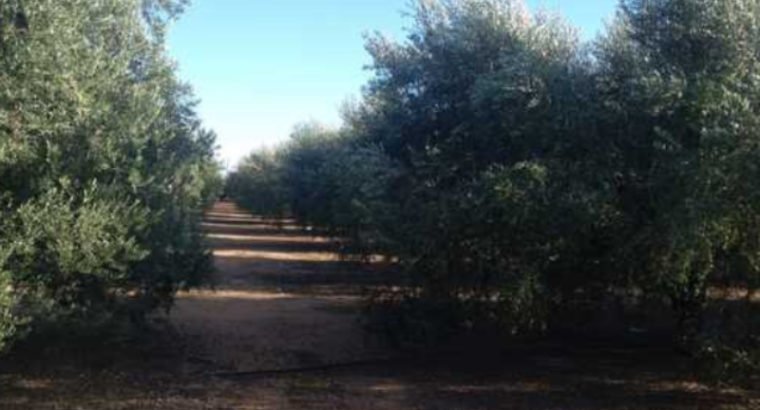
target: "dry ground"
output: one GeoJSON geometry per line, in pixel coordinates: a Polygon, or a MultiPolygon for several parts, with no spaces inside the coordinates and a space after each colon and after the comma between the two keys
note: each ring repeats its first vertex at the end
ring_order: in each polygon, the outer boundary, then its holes
{"type": "Polygon", "coordinates": [[[382,270],[337,259],[332,241],[304,233],[289,221],[271,221],[248,215],[230,203],[219,203],[209,212],[204,225],[214,249],[218,271],[216,289],[181,294],[171,315],[157,318],[152,333],[136,340],[83,344],[78,342],[61,349],[48,342],[17,352],[0,362],[0,409],[499,409],[760,409],[760,396],[746,391],[710,388],[694,380],[687,361],[669,350],[652,348],[631,350],[574,348],[552,345],[522,347],[476,357],[452,355],[401,359],[363,331],[359,319],[362,288],[383,282],[382,270]]]}

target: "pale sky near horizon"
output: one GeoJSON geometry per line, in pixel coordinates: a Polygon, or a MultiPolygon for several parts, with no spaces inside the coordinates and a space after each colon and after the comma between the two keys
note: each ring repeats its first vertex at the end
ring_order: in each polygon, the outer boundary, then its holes
{"type": "MultiPolygon", "coordinates": [[[[198,112],[205,126],[218,133],[219,157],[230,168],[241,158],[256,148],[273,145],[286,140],[296,123],[313,120],[336,126],[340,124],[339,107],[347,98],[359,96],[362,86],[371,75],[363,68],[371,61],[364,48],[364,34],[378,31],[397,40],[403,40],[410,21],[404,15],[410,0],[193,0],[192,4],[180,20],[173,25],[169,38],[169,54],[177,61],[181,78],[192,85],[200,102],[198,112]]],[[[618,0],[527,0],[532,8],[557,9],[581,30],[584,39],[591,39],[613,15],[618,0]]]]}

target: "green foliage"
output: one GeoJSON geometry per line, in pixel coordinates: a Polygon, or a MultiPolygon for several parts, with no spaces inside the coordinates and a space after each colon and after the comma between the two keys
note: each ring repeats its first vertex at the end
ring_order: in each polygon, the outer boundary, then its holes
{"type": "Polygon", "coordinates": [[[227,191],[239,202],[250,209],[261,214],[278,216],[291,215],[304,224],[328,229],[330,234],[351,238],[352,252],[370,253],[390,250],[390,239],[380,227],[396,220],[397,207],[387,199],[387,190],[398,175],[397,167],[378,147],[357,145],[351,136],[327,129],[317,124],[303,124],[295,129],[290,141],[275,151],[265,150],[252,153],[239,164],[237,171],[227,177],[227,191]]]}
{"type": "Polygon", "coordinates": [[[264,215],[279,216],[285,214],[285,189],[282,179],[282,172],[280,160],[280,153],[268,150],[251,153],[238,166],[238,170],[229,174],[226,180],[226,192],[239,200],[240,204],[257,213],[264,215]]]}
{"type": "Polygon", "coordinates": [[[411,14],[414,20],[405,42],[398,43],[376,35],[367,41],[375,73],[360,104],[347,110],[344,128],[336,132],[310,128],[298,130],[289,144],[269,155],[267,167],[240,165],[242,187],[266,186],[279,209],[288,209],[297,219],[354,239],[361,251],[391,254],[409,274],[409,285],[377,298],[378,306],[396,307],[400,320],[381,315],[386,324],[397,323],[399,331],[434,340],[451,332],[496,327],[511,335],[589,329],[589,324],[601,320],[603,330],[624,333],[631,327],[657,327],[671,315],[678,340],[684,347],[729,369],[757,369],[758,333],[755,292],[760,282],[760,248],[758,148],[760,9],[755,0],[624,0],[606,34],[589,44],[581,44],[576,31],[556,15],[532,13],[518,0],[419,1],[411,14]],[[738,289],[750,295],[739,299],[715,296],[720,289],[738,289]],[[667,300],[671,311],[645,316],[667,300]]]}
{"type": "Polygon", "coordinates": [[[10,0],[0,4],[0,218],[0,340],[8,342],[23,331],[22,324],[52,315],[100,315],[126,309],[136,318],[157,305],[168,306],[176,289],[199,284],[210,269],[210,257],[203,244],[198,222],[202,209],[220,189],[221,181],[214,158],[214,135],[200,127],[189,88],[176,80],[173,65],[165,56],[162,35],[166,22],[182,8],[173,1],[10,0]]]}

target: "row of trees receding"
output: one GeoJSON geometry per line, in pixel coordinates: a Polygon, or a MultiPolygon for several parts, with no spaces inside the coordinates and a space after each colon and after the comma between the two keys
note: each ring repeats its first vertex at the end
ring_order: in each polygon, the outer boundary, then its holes
{"type": "Polygon", "coordinates": [[[228,181],[232,196],[257,212],[291,214],[304,223],[329,228],[334,234],[351,238],[354,251],[393,255],[409,275],[410,285],[382,295],[377,301],[402,315],[387,318],[399,335],[436,340],[449,332],[488,329],[516,335],[549,332],[655,334],[671,329],[681,345],[713,364],[720,375],[756,375],[760,361],[760,319],[757,290],[760,280],[760,3],[754,0],[624,0],[605,33],[590,43],[580,42],[577,30],[552,13],[529,13],[521,1],[497,0],[419,1],[406,42],[398,43],[376,35],[367,41],[375,75],[365,87],[363,100],[345,110],[345,124],[339,131],[304,125],[284,147],[250,154],[228,181]]]}
{"type": "Polygon", "coordinates": [[[212,267],[200,232],[199,215],[221,182],[214,158],[214,135],[200,127],[189,88],[178,81],[164,50],[164,28],[181,9],[180,4],[170,0],[5,0],[0,3],[0,349],[44,323],[70,323],[71,319],[95,320],[121,313],[137,319],[153,308],[169,305],[176,290],[201,283],[212,267]]]}

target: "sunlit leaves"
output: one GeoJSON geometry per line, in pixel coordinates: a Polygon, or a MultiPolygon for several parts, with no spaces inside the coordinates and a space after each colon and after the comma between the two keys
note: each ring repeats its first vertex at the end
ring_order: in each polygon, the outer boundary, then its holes
{"type": "Polygon", "coordinates": [[[176,80],[173,64],[164,53],[163,33],[167,21],[175,17],[185,3],[172,1],[110,0],[93,2],[85,0],[4,1],[0,6],[2,22],[19,14],[24,15],[25,29],[0,23],[0,197],[3,221],[0,227],[0,271],[10,287],[0,294],[29,294],[30,298],[5,298],[3,303],[17,304],[12,310],[32,320],[45,315],[44,309],[63,315],[71,311],[106,316],[128,297],[139,301],[142,310],[133,312],[133,318],[158,305],[168,306],[176,289],[199,284],[210,270],[210,257],[203,244],[199,226],[200,213],[220,184],[213,156],[214,134],[201,129],[190,88],[176,80]]]}

